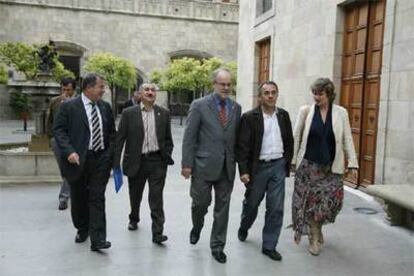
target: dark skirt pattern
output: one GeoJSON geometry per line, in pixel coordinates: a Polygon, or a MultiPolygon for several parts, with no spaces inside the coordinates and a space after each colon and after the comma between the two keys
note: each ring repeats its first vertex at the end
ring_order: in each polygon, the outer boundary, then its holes
{"type": "Polygon", "coordinates": [[[294,189],[292,203],[292,217],[295,243],[299,243],[302,235],[307,235],[309,230],[309,222],[311,219],[322,224],[333,223],[342,206],[344,193],[342,178],[342,174],[335,174],[330,171],[330,166],[325,166],[303,159],[299,167],[296,171],[294,183],[294,189]]]}

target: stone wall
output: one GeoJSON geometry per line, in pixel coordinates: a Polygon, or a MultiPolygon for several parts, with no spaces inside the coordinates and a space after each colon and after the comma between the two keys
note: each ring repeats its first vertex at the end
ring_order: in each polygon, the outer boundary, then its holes
{"type": "Polygon", "coordinates": [[[130,0],[123,1],[107,0],[90,0],[86,1],[72,0],[18,0],[10,1],[0,0],[0,42],[13,41],[23,41],[27,43],[46,43],[52,39],[60,49],[81,55],[81,67],[89,56],[98,52],[109,52],[128,59],[133,63],[146,82],[152,70],[164,68],[175,54],[184,53],[194,56],[216,56],[228,61],[237,59],[238,4],[203,1],[192,1],[130,0]]]}
{"type": "MultiPolygon", "coordinates": [[[[256,42],[267,37],[271,38],[270,77],[279,84],[280,96],[277,104],[289,111],[294,123],[299,106],[312,102],[309,86],[313,80],[321,76],[332,78],[337,88],[340,88],[342,42],[344,17],[342,5],[354,1],[326,0],[274,0],[272,9],[262,15],[256,16],[256,1],[240,1],[240,14],[238,56],[238,91],[237,98],[245,112],[255,104],[254,92],[257,86],[257,55],[256,42]]],[[[414,1],[404,0],[387,0],[384,36],[384,42],[381,84],[381,92],[376,160],[376,183],[414,184],[414,95],[412,91],[414,84],[414,1]]]]}

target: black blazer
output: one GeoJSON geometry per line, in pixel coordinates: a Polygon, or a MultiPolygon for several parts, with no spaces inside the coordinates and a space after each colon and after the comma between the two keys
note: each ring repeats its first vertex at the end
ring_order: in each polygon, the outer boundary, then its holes
{"type": "MultiPolygon", "coordinates": [[[[75,181],[81,176],[85,164],[86,156],[88,150],[90,137],[90,132],[87,114],[80,96],[62,104],[59,110],[53,125],[53,133],[62,158],[62,174],[70,181],[75,181]],[[80,160],[80,165],[72,164],[67,161],[68,156],[74,152],[78,153],[80,160]]],[[[103,153],[103,159],[107,164],[109,169],[111,169],[115,138],[115,126],[111,108],[109,104],[101,100],[97,102],[102,119],[105,151],[103,153]]]]}
{"type": "MultiPolygon", "coordinates": [[[[240,175],[249,174],[251,179],[253,178],[259,161],[260,154],[264,130],[264,123],[261,106],[260,106],[250,111],[245,113],[242,116],[238,134],[237,149],[237,160],[238,162],[240,175]]],[[[288,112],[281,108],[277,108],[277,117],[282,136],[284,152],[283,156],[286,161],[286,177],[289,177],[291,160],[293,155],[293,146],[294,148],[292,129],[290,118],[288,112]]]]}
{"type": "MultiPolygon", "coordinates": [[[[123,110],[116,138],[116,143],[114,161],[114,166],[119,167],[123,147],[125,144],[125,148],[122,165],[124,174],[131,177],[137,174],[140,166],[142,151],[142,146],[145,135],[140,105],[136,105],[123,110]]],[[[171,131],[170,115],[168,110],[157,105],[154,106],[155,125],[159,149],[163,158],[168,166],[174,164],[172,157],[173,143],[171,131]]]]}

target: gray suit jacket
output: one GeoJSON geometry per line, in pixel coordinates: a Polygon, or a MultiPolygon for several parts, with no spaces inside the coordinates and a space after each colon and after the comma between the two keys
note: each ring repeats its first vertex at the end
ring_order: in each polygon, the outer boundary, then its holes
{"type": "MultiPolygon", "coordinates": [[[[119,168],[122,150],[125,143],[125,150],[122,163],[123,167],[123,173],[128,176],[132,177],[137,174],[141,163],[142,147],[144,136],[144,130],[140,105],[136,105],[131,107],[124,109],[118,129],[116,140],[114,159],[114,166],[119,168]]],[[[154,110],[156,131],[159,149],[163,158],[167,165],[172,165],[174,162],[171,156],[173,148],[173,143],[171,131],[170,116],[168,110],[154,104],[154,110]]]]}
{"type": "Polygon", "coordinates": [[[192,168],[192,175],[199,178],[209,181],[214,181],[220,178],[224,163],[229,181],[234,181],[235,171],[235,145],[237,129],[239,125],[241,114],[241,106],[234,101],[230,100],[231,104],[227,124],[223,127],[219,120],[219,113],[214,98],[212,94],[196,100],[191,104],[187,119],[182,148],[182,167],[187,167],[192,168]]]}

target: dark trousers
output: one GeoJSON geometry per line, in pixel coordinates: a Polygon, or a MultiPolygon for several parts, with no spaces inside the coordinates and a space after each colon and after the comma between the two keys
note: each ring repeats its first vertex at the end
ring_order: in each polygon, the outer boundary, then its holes
{"type": "Polygon", "coordinates": [[[70,183],[71,193],[71,212],[73,223],[78,232],[89,232],[91,243],[93,243],[106,240],[106,226],[105,203],[105,192],[110,173],[111,164],[108,150],[96,153],[88,151],[84,167],[84,171],[79,179],[70,183]]]}
{"type": "Polygon", "coordinates": [[[208,208],[212,200],[212,188],[214,188],[215,200],[213,215],[214,219],[210,239],[210,247],[212,251],[220,251],[224,249],[226,241],[231,194],[233,189],[233,182],[229,181],[225,170],[224,168],[219,179],[215,181],[208,181],[192,176],[190,193],[192,198],[192,221],[194,229],[199,232],[202,228],[204,224],[204,218],[208,211],[208,208]]]}
{"type": "Polygon", "coordinates": [[[140,206],[145,185],[148,180],[149,193],[148,191],[148,199],[151,212],[152,226],[152,232],[153,236],[157,236],[163,234],[163,226],[165,222],[165,219],[163,207],[163,191],[165,183],[165,179],[167,170],[167,165],[158,152],[149,156],[142,155],[139,171],[134,177],[128,177],[129,187],[129,192],[131,211],[129,218],[131,222],[140,222],[140,206]]]}
{"type": "MultiPolygon", "coordinates": [[[[70,195],[70,187],[68,181],[61,173],[63,181],[61,185],[61,188],[59,194],[59,201],[66,201],[69,199],[70,195]]],[[[59,170],[61,170],[61,161],[62,163],[61,156],[59,150],[57,146],[54,138],[52,138],[51,141],[51,147],[54,154],[57,162],[58,164],[59,170]]]]}
{"type": "Polygon", "coordinates": [[[257,216],[259,206],[266,193],[266,205],[265,222],[262,234],[262,246],[264,249],[271,250],[275,249],[277,245],[283,221],[284,206],[285,184],[286,171],[285,168],[285,158],[281,158],[275,161],[266,163],[260,162],[252,181],[248,184],[246,186],[245,198],[243,202],[243,207],[240,228],[244,230],[248,230],[254,222],[257,216]]]}

